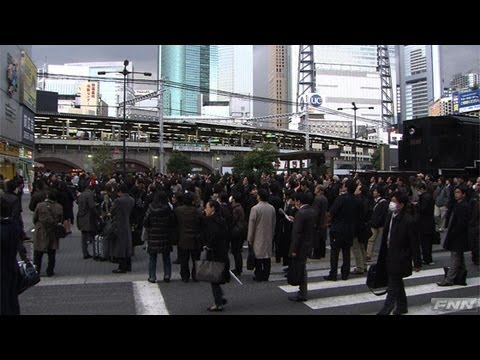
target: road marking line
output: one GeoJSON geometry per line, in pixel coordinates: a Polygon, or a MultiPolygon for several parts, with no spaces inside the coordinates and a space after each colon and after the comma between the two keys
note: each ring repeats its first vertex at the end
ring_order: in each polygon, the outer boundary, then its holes
{"type": "MultiPolygon", "coordinates": [[[[345,281],[341,280],[335,281],[324,281],[308,283],[308,290],[317,290],[335,288],[345,287],[357,285],[366,285],[366,276],[362,276],[358,277],[355,274],[355,277],[345,281]]],[[[444,269],[430,269],[422,271],[418,272],[414,272],[410,277],[404,279],[408,281],[409,279],[426,277],[440,275],[444,275],[444,269]]],[[[285,285],[283,286],[279,286],[282,290],[288,293],[292,293],[298,291],[298,286],[285,285]]],[[[310,279],[310,272],[308,272],[308,276],[310,279]]],[[[326,271],[324,275],[329,275],[326,271]]],[[[311,273],[316,273],[315,271],[311,273]]]]}
{"type": "MultiPolygon", "coordinates": [[[[323,298],[308,300],[305,304],[314,310],[328,308],[332,308],[357,304],[382,301],[385,299],[386,295],[379,296],[375,296],[370,292],[363,292],[363,293],[323,298]]],[[[466,286],[439,287],[436,283],[406,287],[406,296],[412,296],[440,292],[444,292],[454,290],[463,289],[476,286],[480,286],[480,277],[466,279],[470,283],[466,286]]]]}
{"type": "Polygon", "coordinates": [[[158,285],[150,283],[146,281],[132,281],[133,286],[135,302],[136,312],[137,315],[169,315],[165,302],[158,285]]]}

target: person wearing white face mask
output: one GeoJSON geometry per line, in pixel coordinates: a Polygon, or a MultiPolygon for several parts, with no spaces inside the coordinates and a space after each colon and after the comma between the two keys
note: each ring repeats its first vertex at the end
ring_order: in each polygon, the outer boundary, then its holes
{"type": "Polygon", "coordinates": [[[412,275],[412,259],[417,255],[416,238],[414,232],[414,221],[412,217],[406,210],[406,206],[408,203],[408,195],[397,191],[392,196],[389,206],[390,211],[386,218],[378,262],[385,262],[388,276],[388,284],[387,297],[382,309],[376,315],[388,315],[394,310],[394,315],[400,315],[408,312],[408,307],[403,278],[412,275]]]}

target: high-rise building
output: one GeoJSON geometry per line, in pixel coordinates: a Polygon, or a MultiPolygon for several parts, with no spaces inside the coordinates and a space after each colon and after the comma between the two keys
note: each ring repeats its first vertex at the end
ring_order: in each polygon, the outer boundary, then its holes
{"type": "MultiPolygon", "coordinates": [[[[270,103],[270,115],[276,115],[290,113],[292,107],[286,103],[291,98],[290,89],[291,89],[289,81],[291,77],[290,70],[290,47],[287,45],[268,45],[268,82],[269,88],[268,97],[278,101],[270,103]]],[[[279,117],[271,119],[270,126],[276,128],[288,128],[288,117],[279,117]]]]}
{"type": "Polygon", "coordinates": [[[248,97],[253,95],[253,45],[217,45],[218,53],[217,82],[217,89],[223,91],[245,95],[247,97],[234,97],[227,95],[220,95],[216,98],[220,101],[230,101],[231,105],[232,116],[250,117],[252,113],[253,101],[248,97]]]}
{"type": "MultiPolygon", "coordinates": [[[[124,86],[124,77],[120,72],[124,69],[124,62],[97,62],[75,63],[69,63],[62,65],[44,65],[39,71],[38,89],[56,92],[60,95],[74,95],[80,92],[80,85],[90,78],[99,78],[99,88],[98,95],[103,101],[108,104],[108,116],[114,117],[118,116],[118,105],[123,102],[124,86]],[[100,79],[98,71],[106,71],[105,80],[100,79]],[[42,73],[48,73],[50,77],[42,77],[42,73]]],[[[134,87],[132,79],[133,74],[127,75],[127,87],[126,96],[127,100],[133,98],[134,87]]],[[[131,61],[127,67],[127,71],[133,71],[133,64],[131,61]]]]}
{"type": "Polygon", "coordinates": [[[402,104],[401,121],[410,120],[419,117],[424,117],[428,116],[429,106],[434,100],[441,98],[442,88],[440,70],[440,58],[439,45],[398,45],[401,100],[402,104]]]}
{"type": "Polygon", "coordinates": [[[164,89],[163,100],[164,115],[171,116],[179,116],[197,115],[201,114],[202,96],[204,101],[209,101],[209,96],[210,82],[212,78],[211,73],[211,53],[217,49],[208,45],[161,45],[160,50],[159,63],[159,72],[162,79],[167,81],[164,89]]]}
{"type": "MultiPolygon", "coordinates": [[[[353,115],[350,109],[353,101],[359,109],[356,114],[357,118],[357,126],[365,125],[360,118],[367,118],[373,120],[381,121],[381,86],[380,75],[377,68],[377,45],[314,45],[315,79],[316,91],[323,99],[322,106],[334,110],[344,108],[343,112],[353,115]],[[371,106],[375,109],[367,109],[371,106]]],[[[334,122],[345,121],[345,118],[334,114],[324,114],[323,118],[334,122]]],[[[315,130],[314,121],[321,121],[321,117],[317,120],[312,115],[310,122],[315,130]]]]}
{"type": "Polygon", "coordinates": [[[452,79],[450,83],[450,88],[453,90],[467,90],[480,85],[480,74],[478,73],[472,72],[465,73],[463,73],[455,74],[452,79]]]}

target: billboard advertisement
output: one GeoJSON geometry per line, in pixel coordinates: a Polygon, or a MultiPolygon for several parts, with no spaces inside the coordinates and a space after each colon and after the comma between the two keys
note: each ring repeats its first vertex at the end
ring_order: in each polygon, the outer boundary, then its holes
{"type": "Polygon", "coordinates": [[[470,91],[461,93],[453,93],[453,113],[456,114],[480,110],[480,90],[474,90],[470,91]]]}
{"type": "Polygon", "coordinates": [[[302,95],[300,98],[300,109],[301,111],[305,111],[307,106],[308,108],[308,113],[311,114],[315,114],[322,113],[320,109],[321,105],[322,105],[323,101],[322,97],[319,94],[315,93],[309,93],[302,95]]]}
{"type": "Polygon", "coordinates": [[[22,107],[22,143],[31,147],[35,146],[34,145],[34,120],[35,116],[33,112],[31,112],[28,108],[24,107],[22,107]]]}
{"type": "Polygon", "coordinates": [[[36,111],[36,96],[37,74],[37,69],[35,65],[25,51],[22,51],[21,54],[20,72],[21,76],[20,81],[20,102],[22,103],[31,110],[35,113],[36,111]]]}

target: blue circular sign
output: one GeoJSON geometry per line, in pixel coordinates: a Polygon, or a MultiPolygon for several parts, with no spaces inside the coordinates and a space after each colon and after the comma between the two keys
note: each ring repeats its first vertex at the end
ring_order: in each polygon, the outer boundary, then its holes
{"type": "Polygon", "coordinates": [[[310,97],[310,105],[314,107],[320,107],[322,103],[322,99],[320,95],[316,94],[315,94],[310,97]]]}

